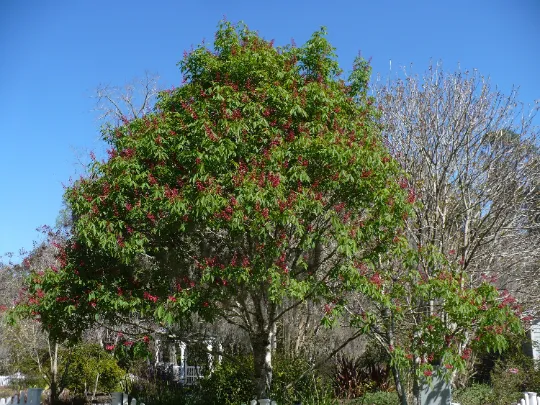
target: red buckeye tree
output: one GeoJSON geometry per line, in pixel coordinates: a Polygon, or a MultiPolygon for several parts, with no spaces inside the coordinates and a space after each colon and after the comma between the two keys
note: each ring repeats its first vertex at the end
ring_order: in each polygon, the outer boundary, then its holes
{"type": "Polygon", "coordinates": [[[67,189],[66,197],[74,217],[73,236],[60,253],[60,268],[33,275],[28,287],[30,295],[28,309],[53,333],[62,336],[77,333],[96,319],[112,318],[121,313],[135,313],[169,323],[195,312],[209,320],[219,316],[247,331],[254,353],[254,389],[258,398],[268,397],[272,378],[272,342],[277,323],[285,313],[307,299],[321,302],[321,310],[337,314],[344,308],[349,290],[373,295],[381,286],[374,274],[363,270],[364,263],[376,263],[378,257],[394,245],[414,197],[403,186],[400,165],[391,158],[383,143],[372,98],[367,95],[370,66],[358,58],[348,81],[342,80],[334,52],[321,29],[302,47],[276,47],[242,25],[220,24],[212,50],[202,45],[185,55],[180,65],[185,81],[180,87],[160,93],[154,112],[139,118],[124,117],[122,125],[104,131],[104,139],[109,145],[108,160],[92,162],[90,174],[67,189]]]}

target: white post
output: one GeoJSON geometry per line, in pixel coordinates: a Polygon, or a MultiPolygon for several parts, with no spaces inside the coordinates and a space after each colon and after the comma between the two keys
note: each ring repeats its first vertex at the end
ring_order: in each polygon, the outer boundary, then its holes
{"type": "Polygon", "coordinates": [[[213,347],[212,342],[207,340],[206,345],[208,353],[208,367],[210,372],[214,371],[213,370],[213,360],[214,360],[212,351],[213,347]]]}
{"type": "Polygon", "coordinates": [[[185,354],[187,346],[185,342],[179,342],[180,355],[180,359],[179,363],[180,369],[179,379],[181,383],[185,383],[186,373],[186,366],[187,366],[185,354]]]}
{"type": "Polygon", "coordinates": [[[27,404],[30,405],[40,405],[41,399],[41,397],[43,389],[37,388],[30,388],[32,389],[28,389],[27,400],[27,404]]]}
{"type": "Polygon", "coordinates": [[[156,366],[160,361],[161,351],[161,341],[158,339],[156,339],[155,342],[155,362],[156,366]]]}
{"type": "Polygon", "coordinates": [[[529,401],[530,405],[537,405],[537,393],[535,392],[528,392],[529,401]]]}
{"type": "Polygon", "coordinates": [[[257,400],[252,400],[250,403],[250,405],[257,405],[257,400]]]}
{"type": "Polygon", "coordinates": [[[173,342],[170,346],[169,349],[169,364],[170,362],[173,366],[177,365],[177,358],[176,343],[173,342]]]}
{"type": "Polygon", "coordinates": [[[132,398],[130,405],[137,405],[137,400],[134,398],[132,398]]]}
{"type": "Polygon", "coordinates": [[[524,392],[523,394],[525,402],[525,405],[531,405],[529,401],[529,396],[527,392],[524,392]]]}
{"type": "Polygon", "coordinates": [[[220,341],[218,344],[218,350],[219,352],[217,357],[217,361],[218,365],[221,365],[222,361],[222,357],[223,347],[220,341]]]}
{"type": "Polygon", "coordinates": [[[123,396],[121,392],[114,392],[110,395],[112,396],[112,401],[111,405],[122,405],[122,396],[123,396]]]}
{"type": "Polygon", "coordinates": [[[124,393],[122,393],[122,405],[129,405],[128,400],[128,394],[124,393]]]}
{"type": "Polygon", "coordinates": [[[259,404],[262,405],[271,405],[271,403],[270,399],[259,399],[259,404]]]}

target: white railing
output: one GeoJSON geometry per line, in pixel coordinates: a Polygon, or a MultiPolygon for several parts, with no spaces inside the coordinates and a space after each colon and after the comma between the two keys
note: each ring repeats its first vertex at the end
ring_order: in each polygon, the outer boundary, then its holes
{"type": "Polygon", "coordinates": [[[156,366],[158,371],[158,375],[164,375],[170,378],[174,381],[184,385],[192,385],[196,383],[198,379],[203,378],[205,369],[204,366],[191,366],[186,364],[182,365],[173,365],[165,363],[157,363],[156,366]]]}
{"type": "Polygon", "coordinates": [[[533,392],[524,392],[523,394],[524,398],[523,398],[518,402],[511,405],[540,405],[540,397],[537,396],[537,393],[533,392]]]}
{"type": "Polygon", "coordinates": [[[200,366],[185,366],[185,371],[183,383],[186,385],[190,385],[195,384],[198,379],[202,377],[202,370],[200,366]]]}
{"type": "Polygon", "coordinates": [[[277,402],[269,399],[259,399],[258,401],[254,399],[255,400],[250,401],[249,405],[277,405],[277,402]]]}
{"type": "Polygon", "coordinates": [[[43,389],[33,388],[27,390],[27,392],[22,392],[17,395],[11,397],[5,398],[0,399],[0,405],[40,405],[41,401],[41,396],[43,389]]]}
{"type": "Polygon", "coordinates": [[[0,386],[7,386],[13,383],[18,380],[24,380],[25,376],[19,372],[9,376],[0,376],[0,386]]]}

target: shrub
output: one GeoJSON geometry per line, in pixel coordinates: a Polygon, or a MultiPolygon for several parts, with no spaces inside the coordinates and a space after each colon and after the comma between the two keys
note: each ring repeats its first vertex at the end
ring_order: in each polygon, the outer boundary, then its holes
{"type": "Polygon", "coordinates": [[[493,398],[493,391],[491,387],[487,384],[479,384],[475,383],[468,387],[456,390],[453,394],[453,401],[461,404],[462,405],[485,405],[491,403],[493,398]]]}
{"type": "Polygon", "coordinates": [[[160,380],[141,380],[134,384],[130,392],[133,397],[138,399],[138,403],[143,403],[147,405],[175,405],[179,404],[188,405],[202,405],[203,403],[197,395],[198,392],[197,387],[183,387],[160,380]]]}
{"type": "Polygon", "coordinates": [[[325,404],[332,403],[333,398],[331,385],[327,378],[316,370],[313,370],[309,362],[305,357],[285,355],[281,353],[274,356],[274,369],[272,391],[271,397],[280,404],[284,404],[295,403],[300,400],[302,404],[325,404]]]}
{"type": "Polygon", "coordinates": [[[370,386],[368,382],[365,381],[365,376],[362,372],[361,358],[353,359],[343,356],[339,356],[336,360],[336,368],[333,382],[335,395],[341,398],[347,398],[347,399],[359,397],[367,391],[370,386]]]}
{"type": "MultiPolygon", "coordinates": [[[[253,398],[253,359],[251,355],[236,356],[234,361],[225,359],[221,364],[216,366],[214,372],[201,382],[199,387],[193,387],[187,395],[185,391],[174,395],[184,395],[183,403],[196,405],[233,405],[247,402],[253,398]]],[[[293,404],[300,400],[303,405],[316,404],[320,405],[333,403],[330,386],[321,375],[311,369],[308,361],[300,356],[288,356],[278,353],[274,358],[273,380],[271,398],[281,404],[293,404]]],[[[155,403],[148,399],[145,403],[149,404],[155,403]]],[[[157,401],[162,405],[163,401],[157,401]]]]}
{"type": "Polygon", "coordinates": [[[340,398],[355,398],[361,396],[366,392],[385,391],[389,389],[391,380],[388,366],[389,360],[386,354],[380,348],[370,345],[362,355],[356,359],[348,358],[344,356],[337,356],[333,380],[334,391],[336,396],[340,398]]]}
{"type": "Polygon", "coordinates": [[[208,378],[201,381],[200,391],[197,394],[202,404],[215,405],[231,405],[245,402],[252,397],[253,361],[252,356],[245,355],[236,357],[234,361],[224,359],[222,363],[216,366],[215,370],[208,378]]]}
{"type": "Polygon", "coordinates": [[[529,365],[524,356],[518,356],[504,361],[498,361],[491,373],[491,382],[493,389],[493,399],[492,403],[495,405],[505,405],[519,401],[522,396],[522,392],[528,389],[529,382],[531,379],[530,374],[537,374],[531,362],[529,365]]]}
{"type": "Polygon", "coordinates": [[[365,395],[354,404],[361,405],[399,405],[399,400],[396,392],[390,392],[379,391],[377,392],[363,394],[365,395]]]}
{"type": "Polygon", "coordinates": [[[93,391],[97,378],[97,390],[101,392],[112,392],[119,388],[125,373],[118,365],[113,357],[98,345],[92,344],[80,344],[71,350],[67,355],[63,371],[66,385],[67,388],[74,393],[80,395],[88,391],[93,391]]]}

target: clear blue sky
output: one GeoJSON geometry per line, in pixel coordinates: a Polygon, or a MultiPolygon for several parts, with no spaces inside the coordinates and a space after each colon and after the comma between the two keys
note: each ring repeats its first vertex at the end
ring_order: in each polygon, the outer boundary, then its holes
{"type": "Polygon", "coordinates": [[[282,1],[231,0],[222,1],[56,0],[0,0],[0,257],[4,252],[30,248],[39,235],[34,229],[45,224],[54,224],[62,203],[63,185],[83,172],[81,162],[87,162],[90,150],[100,150],[99,125],[91,96],[99,84],[121,85],[149,71],[161,75],[160,85],[164,88],[180,84],[181,78],[176,63],[181,59],[183,51],[205,39],[211,41],[218,22],[225,15],[230,22],[244,21],[266,39],[275,39],[277,45],[288,43],[292,37],[300,45],[323,24],[328,28],[330,41],[336,48],[342,68],[348,71],[358,50],[366,57],[371,57],[374,71],[388,76],[390,59],[394,71],[400,66],[413,64],[413,71],[421,73],[432,60],[443,60],[446,70],[476,68],[507,93],[513,84],[521,87],[520,99],[529,104],[540,97],[540,0],[428,0],[282,1]]]}

